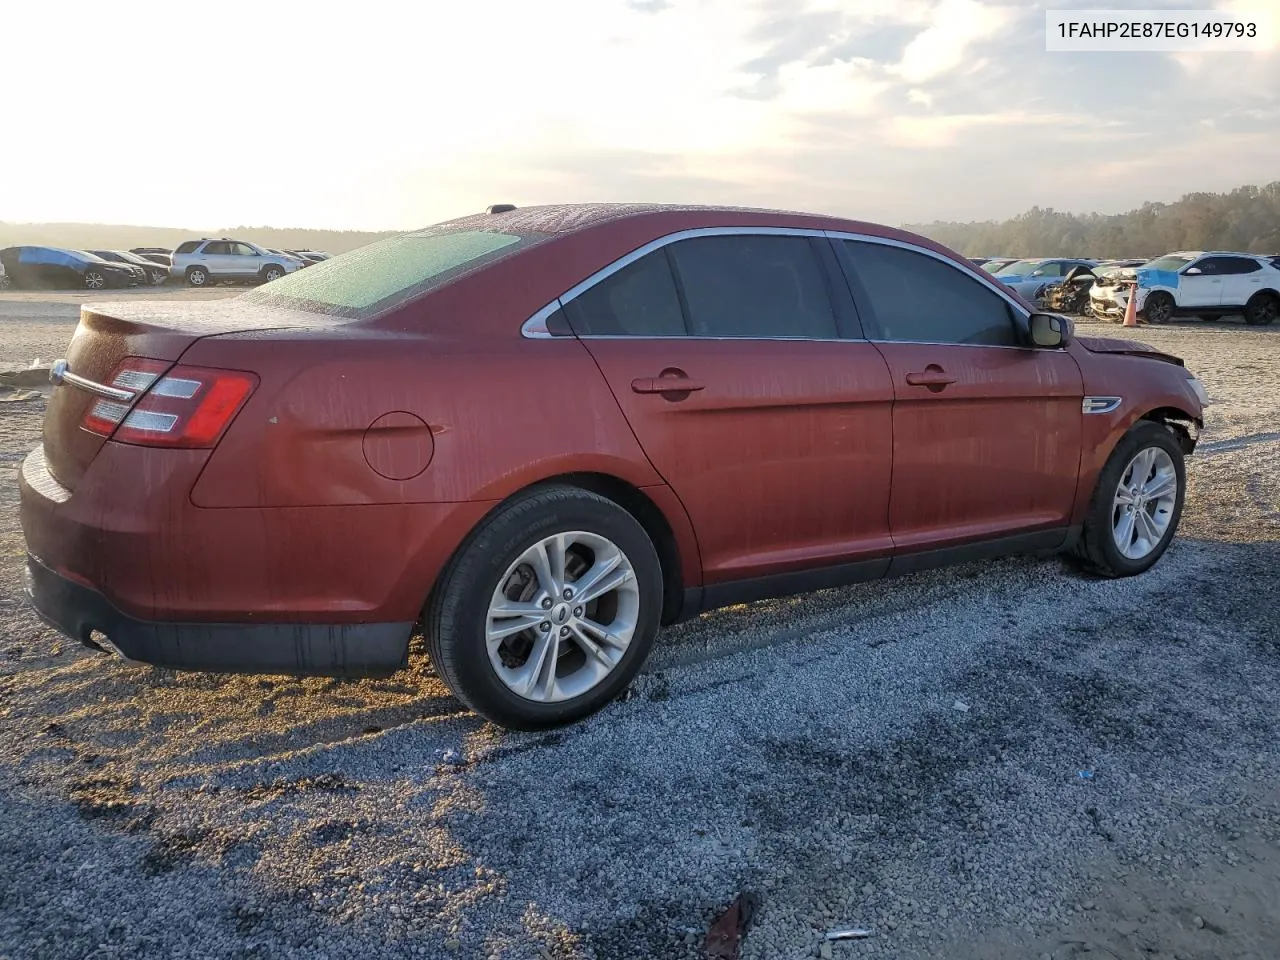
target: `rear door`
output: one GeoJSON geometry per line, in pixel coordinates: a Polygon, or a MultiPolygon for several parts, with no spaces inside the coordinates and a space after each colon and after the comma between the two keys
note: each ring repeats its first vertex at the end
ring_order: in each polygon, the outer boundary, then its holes
{"type": "Polygon", "coordinates": [[[941,548],[1002,536],[1067,527],[1073,506],[1081,447],[1083,383],[1079,369],[1069,352],[1023,347],[1010,301],[988,284],[931,251],[867,238],[843,240],[839,245],[865,329],[888,361],[894,388],[892,493],[889,512],[890,530],[899,552],[941,548]]]}
{"type": "Polygon", "coordinates": [[[1253,295],[1263,288],[1264,273],[1261,264],[1254,258],[1239,256],[1217,257],[1221,264],[1220,269],[1222,276],[1222,298],[1220,304],[1226,306],[1243,307],[1253,295]]]}
{"type": "Polygon", "coordinates": [[[644,248],[562,297],[569,322],[598,364],[650,461],[683,503],[695,528],[707,584],[781,574],[841,562],[868,561],[863,575],[875,575],[887,567],[891,546],[887,525],[890,472],[892,387],[883,357],[860,336],[846,288],[836,286],[838,265],[827,241],[817,232],[732,230],[708,231],[644,248]]]}

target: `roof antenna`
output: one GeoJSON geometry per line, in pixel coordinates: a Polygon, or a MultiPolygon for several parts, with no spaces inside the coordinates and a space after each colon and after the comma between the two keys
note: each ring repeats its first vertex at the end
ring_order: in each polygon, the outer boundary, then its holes
{"type": "Polygon", "coordinates": [[[489,214],[496,214],[508,212],[517,209],[514,204],[505,203],[503,204],[497,204],[489,206],[486,212],[489,214]]]}

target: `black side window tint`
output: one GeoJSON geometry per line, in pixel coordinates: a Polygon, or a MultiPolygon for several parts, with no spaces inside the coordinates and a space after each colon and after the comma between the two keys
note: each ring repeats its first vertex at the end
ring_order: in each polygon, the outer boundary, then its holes
{"type": "Polygon", "coordinates": [[[581,336],[589,335],[657,337],[684,336],[686,332],[679,298],[665,251],[660,249],[641,258],[614,273],[565,305],[565,312],[575,332],[581,336]]]}
{"type": "Polygon", "coordinates": [[[845,247],[874,314],[870,324],[864,315],[864,321],[879,340],[1006,346],[1018,346],[1009,306],[1003,298],[957,268],[925,254],[897,247],[867,242],[845,241],[845,247]]]}
{"type": "Polygon", "coordinates": [[[1241,275],[1255,272],[1261,269],[1261,266],[1253,259],[1241,257],[1227,257],[1221,259],[1224,266],[1222,272],[1226,274],[1241,275]]]}
{"type": "Polygon", "coordinates": [[[1193,265],[1199,269],[1202,275],[1220,275],[1224,272],[1222,268],[1221,258],[1210,257],[1202,260],[1193,265]]]}
{"type": "Polygon", "coordinates": [[[835,339],[839,337],[835,316],[820,263],[806,236],[736,235],[687,239],[670,246],[672,260],[688,309],[690,335],[703,337],[835,339]]]}

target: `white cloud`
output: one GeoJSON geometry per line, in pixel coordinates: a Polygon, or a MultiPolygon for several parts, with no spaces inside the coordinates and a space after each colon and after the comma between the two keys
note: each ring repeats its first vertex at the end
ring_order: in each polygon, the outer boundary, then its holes
{"type": "Polygon", "coordinates": [[[989,6],[974,0],[941,0],[931,12],[928,26],[907,45],[900,61],[892,70],[908,83],[921,83],[941,76],[963,65],[967,48],[976,41],[992,36],[1005,27],[1011,20],[1010,12],[1003,8],[989,6]]]}

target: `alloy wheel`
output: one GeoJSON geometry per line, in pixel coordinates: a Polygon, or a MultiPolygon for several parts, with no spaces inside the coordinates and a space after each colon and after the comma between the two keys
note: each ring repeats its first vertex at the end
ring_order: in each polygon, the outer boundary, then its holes
{"type": "Polygon", "coordinates": [[[91,271],[85,274],[84,281],[86,287],[90,289],[102,289],[105,285],[105,279],[103,275],[95,271],[91,271]]]}
{"type": "Polygon", "coordinates": [[[1139,450],[1123,471],[1114,496],[1112,524],[1115,545],[1123,556],[1131,560],[1141,560],[1158,547],[1166,535],[1173,516],[1178,490],[1178,477],[1172,458],[1163,448],[1153,446],[1139,450]]]}
{"type": "Polygon", "coordinates": [[[549,704],[581,696],[599,685],[621,662],[635,633],[640,613],[639,587],[633,564],[616,544],[604,537],[581,530],[548,536],[529,547],[507,568],[492,596],[486,618],[486,645],[490,664],[501,682],[518,697],[549,704]]]}

